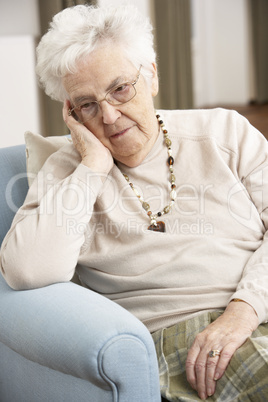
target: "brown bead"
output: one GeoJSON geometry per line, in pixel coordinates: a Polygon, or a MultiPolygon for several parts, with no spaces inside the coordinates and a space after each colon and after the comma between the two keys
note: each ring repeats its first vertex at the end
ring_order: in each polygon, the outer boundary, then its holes
{"type": "Polygon", "coordinates": [[[171,155],[168,159],[168,165],[170,166],[174,164],[174,159],[171,155]]]}

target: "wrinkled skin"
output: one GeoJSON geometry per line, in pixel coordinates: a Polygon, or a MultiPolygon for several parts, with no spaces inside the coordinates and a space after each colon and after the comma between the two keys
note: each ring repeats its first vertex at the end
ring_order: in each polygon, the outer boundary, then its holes
{"type": "Polygon", "coordinates": [[[234,353],[247,339],[258,326],[259,322],[258,318],[253,308],[245,302],[231,302],[227,307],[224,313],[197,336],[193,344],[188,353],[186,364],[186,372],[188,381],[193,388],[198,392],[199,396],[203,400],[214,394],[216,387],[216,381],[222,377],[234,353]],[[220,356],[213,357],[209,357],[208,354],[212,350],[217,350],[221,351],[220,356]]]}

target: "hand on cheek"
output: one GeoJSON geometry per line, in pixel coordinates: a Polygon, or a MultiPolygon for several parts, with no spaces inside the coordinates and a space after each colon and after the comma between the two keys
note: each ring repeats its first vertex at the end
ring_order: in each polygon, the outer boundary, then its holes
{"type": "Polygon", "coordinates": [[[66,100],[63,107],[63,118],[66,124],[70,130],[71,135],[74,146],[77,150],[81,156],[82,161],[80,162],[92,170],[101,174],[108,174],[111,169],[113,165],[113,158],[110,152],[96,137],[92,132],[87,129],[84,125],[80,123],[71,115],[69,115],[70,106],[70,102],[66,100]]]}

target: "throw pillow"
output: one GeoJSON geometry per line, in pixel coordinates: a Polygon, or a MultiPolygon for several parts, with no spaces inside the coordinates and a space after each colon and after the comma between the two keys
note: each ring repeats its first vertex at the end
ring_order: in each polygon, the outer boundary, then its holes
{"type": "Polygon", "coordinates": [[[51,154],[55,152],[63,146],[71,142],[72,141],[70,137],[62,136],[58,136],[44,137],[38,134],[28,131],[24,133],[26,148],[26,161],[28,180],[29,186],[31,185],[35,177],[47,159],[51,154]]]}

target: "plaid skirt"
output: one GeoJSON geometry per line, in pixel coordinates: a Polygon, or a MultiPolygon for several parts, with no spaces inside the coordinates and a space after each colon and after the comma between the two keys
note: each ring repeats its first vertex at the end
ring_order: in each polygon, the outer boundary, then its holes
{"type": "MultiPolygon", "coordinates": [[[[252,335],[234,354],[222,378],[217,383],[215,394],[207,399],[208,401],[227,402],[246,402],[250,401],[257,402],[263,402],[268,401],[268,324],[261,324],[252,335]]],[[[215,312],[202,314],[168,328],[159,330],[152,334],[156,349],[158,359],[161,395],[169,401],[185,401],[190,402],[197,401],[201,401],[196,391],[191,388],[186,378],[185,363],[188,351],[192,344],[197,334],[212,322],[219,317],[222,312],[215,312]]]]}

